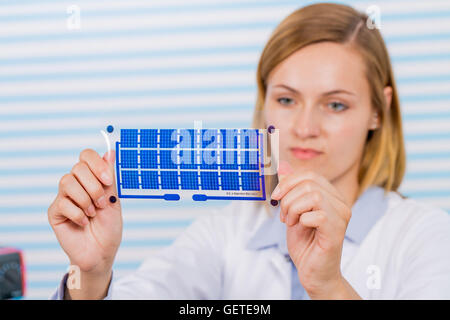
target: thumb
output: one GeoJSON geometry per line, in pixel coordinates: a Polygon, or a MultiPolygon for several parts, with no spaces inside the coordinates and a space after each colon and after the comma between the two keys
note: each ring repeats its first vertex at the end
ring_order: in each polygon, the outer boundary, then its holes
{"type": "Polygon", "coordinates": [[[110,177],[112,178],[113,182],[113,184],[106,188],[113,188],[115,191],[116,189],[116,185],[115,180],[116,182],[115,175],[115,169],[114,165],[115,159],[115,150],[110,150],[104,154],[103,159],[108,165],[110,177]]]}
{"type": "Polygon", "coordinates": [[[115,160],[115,150],[110,150],[108,151],[104,154],[103,158],[108,164],[113,165],[115,160]]]}
{"type": "Polygon", "coordinates": [[[278,179],[280,183],[285,177],[293,172],[293,170],[291,166],[287,161],[281,160],[280,161],[278,167],[278,179]]]}
{"type": "MultiPolygon", "coordinates": [[[[282,181],[285,177],[293,172],[292,168],[288,162],[283,160],[280,160],[278,166],[278,171],[277,169],[278,177],[278,184],[282,181]]],[[[280,190],[278,186],[279,185],[277,185],[272,194],[271,197],[272,198],[271,203],[274,206],[278,205],[278,202],[280,194],[280,190]]]]}

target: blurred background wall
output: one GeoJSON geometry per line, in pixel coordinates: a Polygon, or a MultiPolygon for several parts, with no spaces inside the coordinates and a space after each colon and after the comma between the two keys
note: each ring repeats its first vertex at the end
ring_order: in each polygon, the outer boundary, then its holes
{"type": "MultiPolygon", "coordinates": [[[[66,271],[68,262],[47,221],[47,208],[55,197],[60,177],[70,171],[82,148],[92,148],[102,154],[107,150],[100,131],[110,124],[120,127],[193,127],[195,120],[202,120],[204,128],[249,127],[256,94],[255,74],[259,56],[272,31],[283,18],[296,9],[315,1],[267,0],[123,0],[119,1],[3,0],[0,4],[0,245],[15,246],[24,249],[28,275],[28,299],[46,299],[53,291],[66,271]]],[[[392,59],[401,99],[408,158],[407,172],[401,191],[406,195],[435,204],[450,212],[450,0],[432,0],[362,1],[342,1],[364,12],[373,4],[379,7],[381,15],[380,25],[392,59]]],[[[118,277],[135,269],[145,257],[160,248],[169,245],[177,235],[199,215],[207,214],[214,208],[223,206],[227,202],[181,203],[128,199],[123,201],[124,235],[115,266],[118,277]]]]}

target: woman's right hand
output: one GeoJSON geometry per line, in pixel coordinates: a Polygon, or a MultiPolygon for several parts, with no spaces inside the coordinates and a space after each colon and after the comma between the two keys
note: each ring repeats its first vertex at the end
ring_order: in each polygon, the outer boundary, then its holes
{"type": "Polygon", "coordinates": [[[81,152],[78,163],[74,165],[70,173],[63,176],[59,183],[59,190],[55,200],[48,209],[48,216],[49,222],[61,246],[69,258],[71,264],[79,267],[82,273],[100,277],[105,275],[110,274],[116,253],[120,244],[122,236],[122,221],[121,208],[116,188],[114,172],[114,164],[115,152],[111,150],[102,157],[92,149],[86,149],[81,152]],[[109,199],[112,195],[116,197],[116,203],[111,203],[109,199]]]}

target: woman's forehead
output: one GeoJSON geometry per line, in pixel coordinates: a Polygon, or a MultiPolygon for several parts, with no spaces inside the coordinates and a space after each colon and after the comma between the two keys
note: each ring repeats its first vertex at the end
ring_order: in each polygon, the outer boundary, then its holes
{"type": "Polygon", "coordinates": [[[338,87],[343,87],[357,91],[363,90],[362,86],[365,79],[365,70],[363,61],[361,55],[353,48],[345,45],[329,42],[325,42],[307,46],[297,51],[284,60],[271,72],[267,82],[269,91],[278,85],[283,84],[298,90],[303,91],[313,89],[321,91],[328,91],[333,90],[338,87]]]}

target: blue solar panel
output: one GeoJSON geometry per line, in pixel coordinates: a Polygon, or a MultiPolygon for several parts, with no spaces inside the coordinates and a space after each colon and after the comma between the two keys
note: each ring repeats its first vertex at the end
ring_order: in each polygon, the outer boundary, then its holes
{"type": "Polygon", "coordinates": [[[121,150],[122,168],[138,168],[138,151],[136,150],[121,150]]]}
{"type": "Polygon", "coordinates": [[[161,185],[162,189],[178,189],[179,184],[178,183],[178,175],[176,171],[161,171],[161,185]]]}
{"type": "Polygon", "coordinates": [[[142,182],[142,188],[145,189],[158,189],[158,172],[156,171],[143,171],[141,172],[142,182]]]}
{"type": "Polygon", "coordinates": [[[241,169],[250,170],[258,170],[258,153],[253,151],[243,151],[245,152],[241,152],[241,169]]]}
{"type": "Polygon", "coordinates": [[[120,141],[116,141],[116,168],[119,197],[126,198],[150,198],[172,200],[177,200],[185,193],[191,195],[193,200],[226,199],[265,200],[263,156],[263,134],[259,129],[120,129],[120,141]]]}
{"type": "Polygon", "coordinates": [[[160,132],[160,147],[163,148],[172,148],[176,146],[177,144],[177,139],[176,130],[172,129],[161,129],[160,132]]]}
{"type": "Polygon", "coordinates": [[[132,148],[136,148],[138,143],[138,130],[136,129],[124,129],[122,130],[121,131],[121,146],[124,148],[128,148],[128,147],[132,148]]]}
{"type": "Polygon", "coordinates": [[[219,190],[218,172],[214,172],[202,171],[200,176],[201,178],[201,186],[202,190],[219,190]]]}
{"type": "Polygon", "coordinates": [[[258,173],[254,172],[243,172],[242,175],[242,189],[245,190],[260,190],[259,179],[258,173]]]}
{"type": "Polygon", "coordinates": [[[180,171],[181,183],[181,187],[182,189],[191,190],[197,190],[199,185],[198,182],[198,172],[194,171],[182,171],[181,173],[180,171]]]}
{"type": "Polygon", "coordinates": [[[140,133],[141,143],[141,147],[146,148],[156,148],[157,146],[158,129],[142,129],[140,133]]]}
{"type": "Polygon", "coordinates": [[[131,171],[125,170],[127,171],[122,171],[122,182],[123,188],[128,189],[134,189],[139,188],[139,184],[138,173],[137,171],[131,171]]]}
{"type": "Polygon", "coordinates": [[[224,151],[222,152],[221,153],[222,161],[220,165],[221,169],[227,170],[226,169],[236,170],[239,168],[238,161],[238,152],[236,151],[224,151]]]}
{"type": "Polygon", "coordinates": [[[238,172],[222,172],[221,174],[222,182],[222,186],[223,190],[239,190],[239,176],[238,172]]]}
{"type": "Polygon", "coordinates": [[[141,168],[146,169],[154,169],[158,168],[158,152],[155,150],[141,150],[140,154],[141,156],[141,168]]]}
{"type": "Polygon", "coordinates": [[[197,159],[197,153],[196,151],[188,150],[180,150],[180,168],[183,169],[195,169],[199,167],[199,165],[197,159]]]}
{"type": "Polygon", "coordinates": [[[160,167],[164,169],[176,169],[177,167],[177,154],[176,150],[161,150],[160,153],[160,167]],[[174,157],[173,159],[171,158],[174,157]]]}

